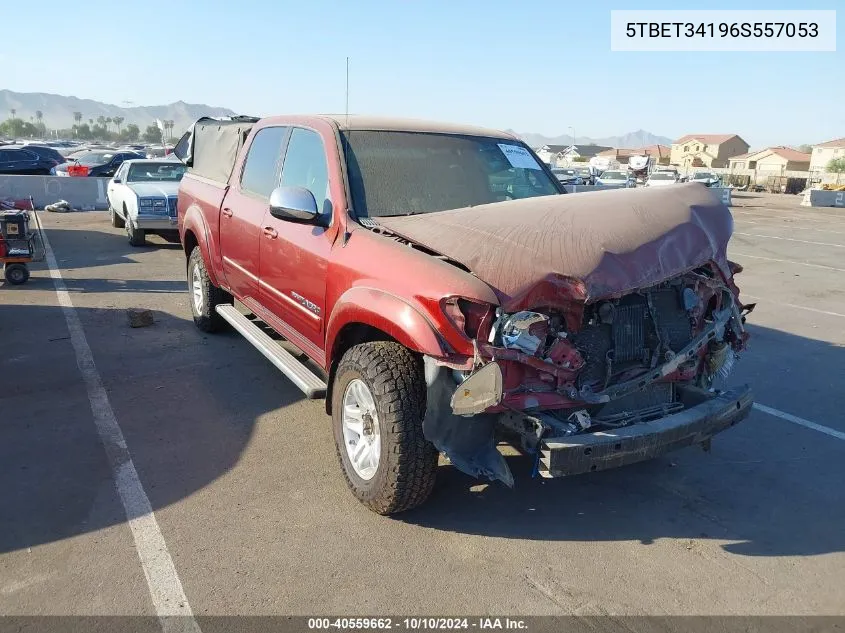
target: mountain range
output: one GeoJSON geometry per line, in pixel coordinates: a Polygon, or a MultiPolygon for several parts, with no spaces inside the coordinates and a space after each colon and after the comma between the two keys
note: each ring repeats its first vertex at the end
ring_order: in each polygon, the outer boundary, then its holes
{"type": "Polygon", "coordinates": [[[179,101],[167,105],[122,107],[88,99],[44,93],[21,93],[0,89],[0,121],[9,116],[14,108],[16,117],[28,121],[35,118],[35,113],[40,110],[47,129],[68,129],[74,124],[74,112],[81,112],[84,124],[93,119],[95,123],[99,117],[124,116],[122,127],[134,122],[142,131],[157,119],[174,121],[174,130],[177,135],[201,116],[230,116],[236,113],[226,108],[209,106],[204,104],[192,104],[179,101]]]}
{"type": "MultiPolygon", "coordinates": [[[[656,144],[671,145],[673,139],[664,136],[660,136],[644,130],[639,130],[622,135],[595,138],[584,136],[576,136],[576,144],[587,145],[591,144],[617,148],[629,148],[633,149],[656,144]]],[[[549,137],[534,133],[523,133],[507,130],[518,136],[534,149],[546,145],[570,145],[572,141],[572,135],[562,135],[554,137],[549,137]]]]}
{"type": "MultiPolygon", "coordinates": [[[[20,93],[0,88],[0,121],[11,114],[11,110],[15,110],[15,116],[26,121],[36,118],[36,111],[41,111],[44,123],[48,129],[69,129],[74,123],[74,112],[82,113],[82,122],[97,121],[98,117],[123,117],[123,127],[133,122],[143,130],[157,119],[174,121],[174,129],[177,136],[200,116],[230,116],[236,114],[231,109],[203,104],[192,104],[181,101],[165,105],[124,107],[88,99],[45,93],[20,93]]],[[[620,148],[636,148],[654,144],[670,145],[672,139],[641,130],[618,136],[598,137],[576,136],[576,144],[592,144],[620,148]]],[[[568,145],[573,141],[570,135],[550,137],[535,133],[521,133],[508,130],[521,138],[529,145],[536,148],[546,144],[557,145],[568,145]]]]}

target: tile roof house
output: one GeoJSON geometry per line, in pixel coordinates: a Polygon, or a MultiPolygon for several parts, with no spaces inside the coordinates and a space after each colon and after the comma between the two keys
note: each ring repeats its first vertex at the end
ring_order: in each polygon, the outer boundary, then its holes
{"type": "Polygon", "coordinates": [[[605,150],[596,155],[603,157],[607,157],[617,161],[621,164],[627,164],[628,160],[631,156],[641,156],[645,155],[653,158],[655,163],[668,162],[671,147],[663,145],[651,145],[640,148],[622,148],[605,150]]]}
{"type": "Polygon", "coordinates": [[[549,144],[536,148],[535,147],[535,152],[542,161],[548,164],[553,165],[557,162],[558,158],[562,156],[570,149],[571,145],[560,145],[549,144]]]}
{"type": "Polygon", "coordinates": [[[813,145],[809,170],[817,172],[822,172],[826,171],[826,166],[832,159],[845,157],[845,138],[841,138],[813,145]]]}
{"type": "Polygon", "coordinates": [[[577,158],[590,158],[596,155],[600,152],[610,149],[608,146],[591,145],[545,145],[534,150],[538,156],[545,162],[553,166],[564,162],[571,161],[577,158]]]}
{"type": "Polygon", "coordinates": [[[786,146],[775,146],[760,150],[734,156],[729,159],[729,167],[733,170],[749,169],[764,172],[809,171],[811,155],[786,146]]]}
{"type": "Polygon", "coordinates": [[[688,168],[695,167],[727,167],[729,158],[748,152],[749,146],[742,138],[735,134],[688,134],[674,141],[671,147],[670,158],[670,163],[676,166],[688,168]]]}

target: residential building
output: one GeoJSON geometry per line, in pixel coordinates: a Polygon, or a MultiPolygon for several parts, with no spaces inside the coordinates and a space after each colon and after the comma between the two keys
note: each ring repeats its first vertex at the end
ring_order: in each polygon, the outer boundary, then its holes
{"type": "Polygon", "coordinates": [[[670,164],[684,168],[709,167],[714,168],[727,167],[729,158],[749,152],[749,146],[742,138],[735,134],[689,134],[678,139],[671,145],[670,164]]]}
{"type": "Polygon", "coordinates": [[[572,162],[587,161],[598,153],[612,148],[606,146],[590,145],[545,145],[534,150],[538,156],[545,162],[553,166],[564,165],[572,162]]]}
{"type": "Polygon", "coordinates": [[[729,158],[729,167],[731,171],[744,170],[756,170],[762,172],[809,171],[810,167],[811,155],[786,146],[775,146],[729,158]]]}
{"type": "Polygon", "coordinates": [[[564,155],[571,146],[567,145],[544,145],[541,147],[535,148],[535,152],[542,161],[553,166],[558,161],[558,157],[564,155]]]}
{"type": "Polygon", "coordinates": [[[627,164],[630,156],[648,156],[652,158],[654,164],[668,164],[670,156],[670,147],[663,145],[651,145],[640,148],[627,149],[629,148],[608,149],[596,154],[601,157],[605,157],[616,161],[620,164],[627,164]]]}
{"type": "Polygon", "coordinates": [[[829,161],[835,158],[845,158],[845,138],[838,139],[819,144],[813,146],[812,151],[809,169],[814,172],[824,172],[829,161]]]}

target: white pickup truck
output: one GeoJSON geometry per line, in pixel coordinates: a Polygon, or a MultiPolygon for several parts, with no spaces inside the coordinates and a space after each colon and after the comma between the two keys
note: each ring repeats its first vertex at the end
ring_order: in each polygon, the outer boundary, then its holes
{"type": "Polygon", "coordinates": [[[176,204],[179,183],[186,169],[180,162],[169,160],[130,160],[123,163],[108,184],[107,195],[112,227],[125,228],[131,245],[136,246],[144,246],[147,233],[157,234],[169,239],[178,239],[176,204]]]}

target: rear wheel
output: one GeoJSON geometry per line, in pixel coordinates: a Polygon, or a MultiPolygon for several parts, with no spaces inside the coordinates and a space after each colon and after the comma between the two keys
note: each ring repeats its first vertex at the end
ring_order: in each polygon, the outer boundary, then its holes
{"type": "Polygon", "coordinates": [[[434,486],[439,451],[423,437],[422,423],[425,412],[426,387],[421,359],[400,344],[392,342],[372,342],[354,346],[345,353],[338,367],[333,388],[332,416],[338,458],[350,489],[361,502],[376,513],[386,515],[408,510],[421,504],[428,498],[434,486]]]}
{"type": "Polygon", "coordinates": [[[12,263],[10,264],[6,264],[4,268],[4,275],[5,279],[9,284],[18,285],[25,283],[29,279],[30,275],[29,271],[26,265],[19,263],[12,263]]]}
{"type": "Polygon", "coordinates": [[[205,265],[200,248],[198,246],[193,249],[188,260],[187,273],[192,314],[196,327],[205,332],[213,332],[218,331],[224,327],[226,322],[216,311],[216,306],[233,302],[232,296],[212,283],[205,265]]]}

